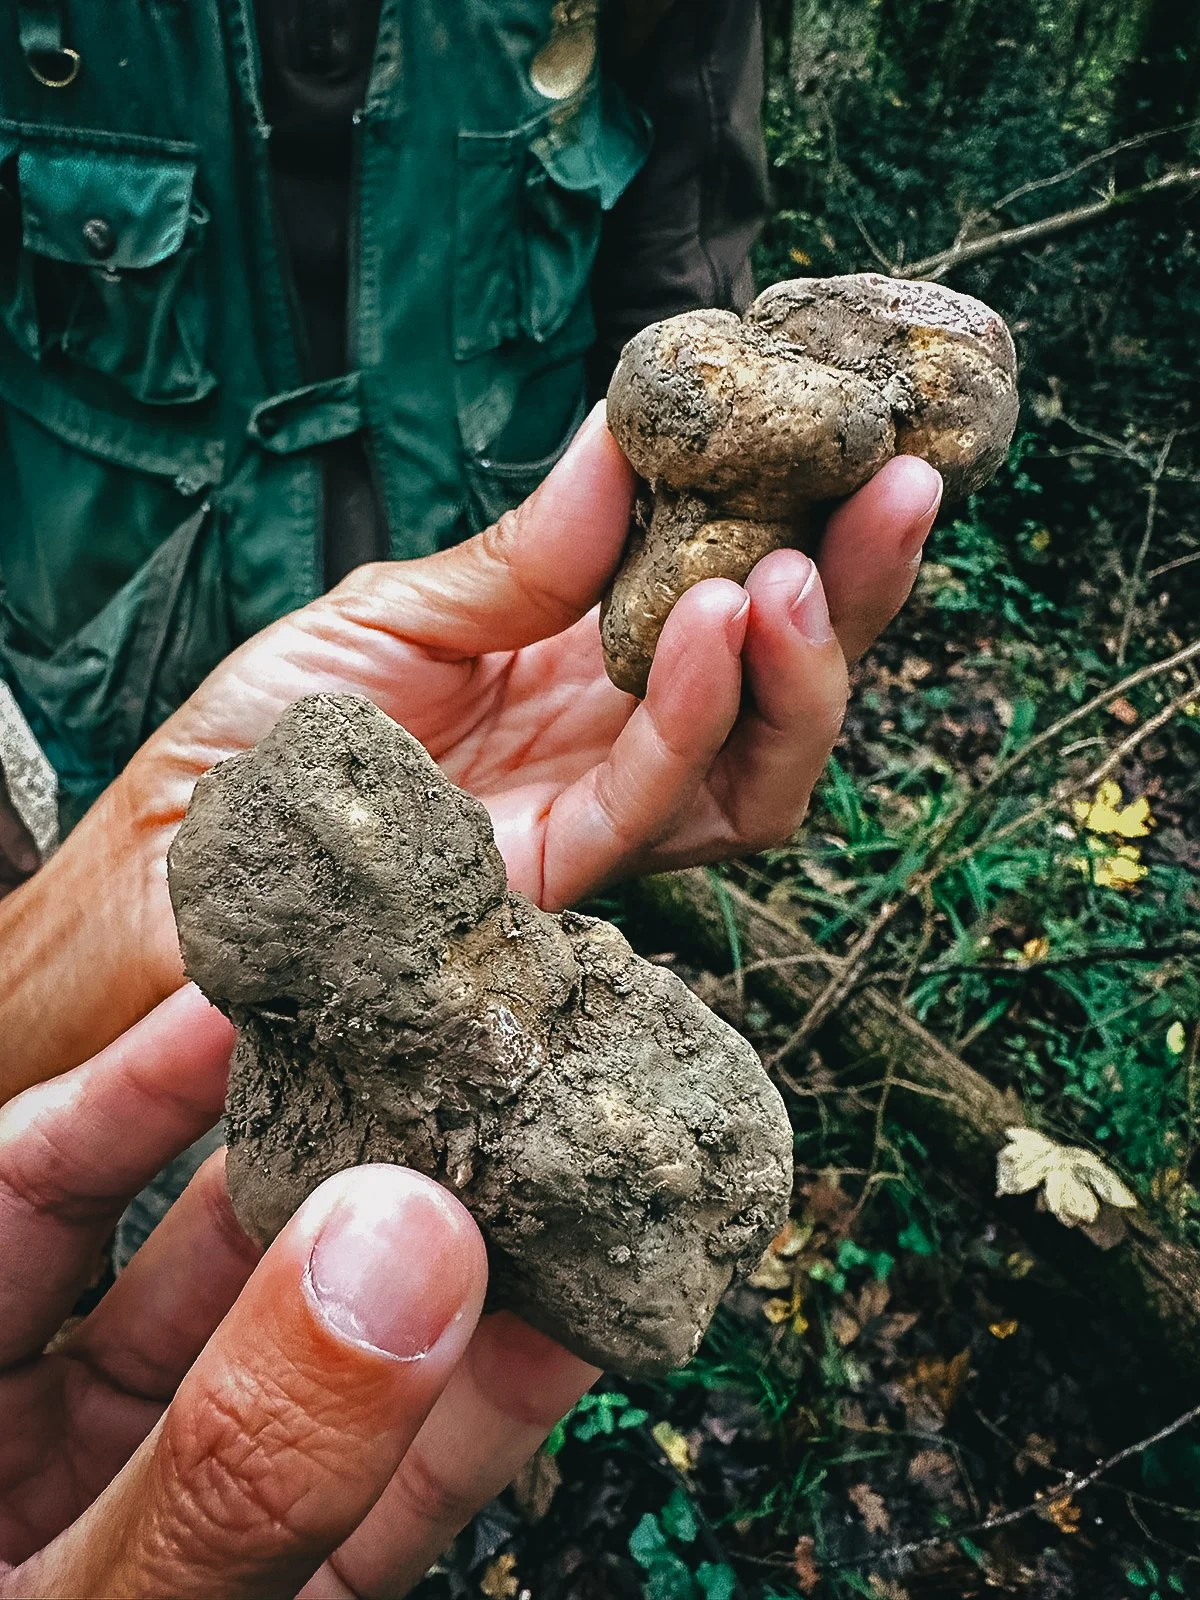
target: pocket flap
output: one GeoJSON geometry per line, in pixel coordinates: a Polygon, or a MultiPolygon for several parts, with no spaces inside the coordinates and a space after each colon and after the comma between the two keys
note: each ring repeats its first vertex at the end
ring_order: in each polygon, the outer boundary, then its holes
{"type": "Polygon", "coordinates": [[[68,144],[24,146],[17,160],[25,247],[41,255],[74,264],[101,265],[114,270],[143,269],[155,266],[178,251],[183,242],[192,205],[196,168],[195,160],[149,157],[140,153],[84,150],[68,144]]]}
{"type": "Polygon", "coordinates": [[[531,141],[531,149],[548,176],[562,189],[592,195],[605,212],[612,209],[646,161],[653,140],[650,120],[613,85],[606,82],[561,126],[552,116],[545,130],[531,141]]]}

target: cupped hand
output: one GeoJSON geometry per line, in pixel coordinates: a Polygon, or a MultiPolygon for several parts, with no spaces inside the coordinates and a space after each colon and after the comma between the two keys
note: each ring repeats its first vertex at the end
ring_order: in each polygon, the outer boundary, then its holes
{"type": "Polygon", "coordinates": [[[172,1600],[389,1597],[405,1594],[475,1511],[500,1490],[598,1374],[506,1313],[479,1320],[487,1273],[483,1242],[463,1207],[434,1183],[397,1167],[360,1167],[324,1183],[262,1257],[235,1223],[224,1184],[223,1151],[212,1158],[94,1312],[60,1333],[127,1198],[217,1117],[233,1031],[191,988],[181,990],[90,1063],[14,1099],[0,1115],[0,1599],[171,1596],[172,1600]]]}
{"type": "Polygon", "coordinates": [[[840,728],[847,692],[847,662],[861,654],[906,600],[941,496],[938,474],[918,459],[900,458],[832,515],[814,562],[796,550],[775,552],[760,563],[743,586],[712,579],[687,592],[666,624],[643,703],[613,687],[605,675],[594,608],[619,561],[635,482],[598,409],[552,476],[526,504],[477,538],[433,558],[361,568],[336,590],[263,632],[228,659],[137,756],[124,781],[150,852],[161,858],[202,771],[260,739],[291,701],[314,692],[363,693],[420,739],[453,780],[485,801],[513,886],[549,909],[565,906],[622,874],[727,858],[779,842],[797,827],[840,728]]]}

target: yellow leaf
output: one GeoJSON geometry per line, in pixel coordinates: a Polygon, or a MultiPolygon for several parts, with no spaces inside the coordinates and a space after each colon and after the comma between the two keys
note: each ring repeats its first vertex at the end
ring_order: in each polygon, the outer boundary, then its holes
{"type": "Polygon", "coordinates": [[[686,1437],[666,1421],[654,1425],[651,1434],[670,1463],[680,1474],[689,1474],[694,1470],[695,1462],[691,1448],[686,1437]]]}
{"type": "Polygon", "coordinates": [[[997,1340],[1006,1340],[1016,1333],[1020,1327],[1016,1319],[1006,1319],[989,1325],[989,1331],[997,1340]]]}
{"type": "Polygon", "coordinates": [[[1051,541],[1051,532],[1047,529],[1043,528],[1035,531],[1030,538],[1031,547],[1040,554],[1049,548],[1051,541]]]}
{"type": "Polygon", "coordinates": [[[490,1600],[515,1600],[520,1588],[519,1580],[516,1575],[516,1555],[510,1552],[498,1556],[486,1567],[479,1584],[481,1593],[490,1600]]]}
{"type": "Polygon", "coordinates": [[[790,259],[796,264],[802,266],[810,266],[812,263],[812,258],[808,253],[798,248],[794,248],[789,251],[790,259]]]}
{"type": "Polygon", "coordinates": [[[1137,846],[1120,846],[1113,854],[1101,857],[1093,862],[1093,880],[1100,886],[1120,890],[1131,888],[1147,875],[1148,869],[1141,861],[1137,846]]]}
{"type": "Polygon", "coordinates": [[[1182,1055],[1186,1047],[1186,1032],[1183,1022],[1177,1019],[1171,1025],[1167,1031],[1166,1038],[1167,1051],[1173,1055],[1182,1055]]]}
{"type": "Polygon", "coordinates": [[[1129,839],[1147,837],[1154,822],[1148,798],[1141,796],[1123,807],[1121,787],[1110,778],[1101,783],[1092,801],[1076,800],[1073,807],[1076,818],[1090,832],[1129,839]]]}
{"type": "Polygon", "coordinates": [[[1022,956],[1024,960],[1031,962],[1044,960],[1050,952],[1049,940],[1044,936],[1029,939],[1022,947],[1022,956]]]}

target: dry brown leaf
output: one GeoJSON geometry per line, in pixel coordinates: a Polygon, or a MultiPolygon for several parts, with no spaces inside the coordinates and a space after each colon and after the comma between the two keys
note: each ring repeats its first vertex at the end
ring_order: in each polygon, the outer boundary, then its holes
{"type": "Polygon", "coordinates": [[[1126,726],[1131,726],[1137,723],[1139,719],[1139,715],[1136,709],[1126,697],[1120,696],[1109,702],[1108,712],[1126,726]]]}
{"type": "Polygon", "coordinates": [[[944,1416],[951,1410],[969,1372],[969,1350],[964,1350],[950,1359],[933,1356],[919,1358],[905,1381],[906,1386],[920,1391],[932,1400],[944,1416]]]}
{"type": "Polygon", "coordinates": [[[485,1569],[479,1584],[480,1592],[490,1600],[515,1600],[521,1586],[516,1573],[516,1555],[510,1552],[497,1556],[485,1569]]]}
{"type": "Polygon", "coordinates": [[[857,1339],[861,1331],[858,1321],[840,1306],[835,1306],[830,1315],[830,1328],[837,1343],[842,1348],[846,1348],[857,1339]]]}
{"type": "Polygon", "coordinates": [[[920,1484],[930,1495],[939,1500],[945,1499],[957,1489],[958,1475],[954,1459],[948,1452],[934,1449],[926,1449],[916,1453],[908,1464],[907,1475],[912,1482],[920,1484]]]}
{"type": "Polygon", "coordinates": [[[793,1570],[800,1591],[803,1595],[810,1596],[816,1593],[821,1581],[821,1574],[815,1560],[815,1540],[810,1536],[802,1536],[797,1542],[793,1556],[793,1570]]]}
{"type": "Polygon", "coordinates": [[[556,1459],[543,1450],[534,1455],[524,1466],[513,1481],[512,1488],[517,1505],[527,1521],[536,1524],[546,1516],[556,1493],[562,1482],[562,1476],[556,1459]]]}
{"type": "Polygon", "coordinates": [[[848,1492],[849,1499],[861,1516],[868,1532],[885,1534],[890,1531],[890,1520],[885,1501],[874,1489],[865,1483],[852,1486],[848,1492]]]}
{"type": "Polygon", "coordinates": [[[1050,1501],[1046,1508],[1046,1515],[1059,1531],[1065,1534],[1074,1534],[1078,1532],[1082,1515],[1081,1509],[1077,1505],[1069,1495],[1050,1501]]]}
{"type": "Polygon", "coordinates": [[[1048,1471],[1053,1467],[1055,1446],[1054,1442],[1035,1433],[1031,1433],[1027,1436],[1021,1449],[1015,1459],[1015,1465],[1018,1471],[1024,1474],[1034,1465],[1048,1471]]]}
{"type": "Polygon", "coordinates": [[[1011,1337],[1019,1330],[1019,1321],[1009,1318],[989,1324],[989,1331],[993,1337],[1002,1341],[1011,1337]]]}
{"type": "Polygon", "coordinates": [[[860,1324],[865,1327],[867,1323],[883,1314],[890,1300],[890,1288],[884,1280],[871,1279],[862,1289],[857,1299],[856,1312],[860,1324]]]}
{"type": "Polygon", "coordinates": [[[754,1288],[771,1291],[790,1290],[793,1283],[795,1268],[768,1248],[755,1270],[748,1276],[747,1283],[754,1288]]]}

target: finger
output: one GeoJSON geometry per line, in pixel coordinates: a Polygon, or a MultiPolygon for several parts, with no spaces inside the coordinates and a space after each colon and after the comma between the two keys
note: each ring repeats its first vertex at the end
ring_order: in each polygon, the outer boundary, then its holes
{"type": "Polygon", "coordinates": [[[184,1381],[161,1424],[105,1494],[31,1569],[29,1592],[173,1596],[171,1600],[270,1600],[293,1596],[364,1518],[393,1475],[470,1340],[486,1288],[486,1257],[479,1233],[461,1205],[432,1181],[396,1167],[355,1168],[324,1183],[272,1245],[235,1306],[184,1381]]]}
{"type": "Polygon", "coordinates": [[[193,987],[182,989],[91,1061],[54,1080],[24,1092],[0,1111],[0,1365],[8,1365],[40,1350],[69,1313],[94,1271],[99,1250],[127,1202],[171,1159],[213,1125],[222,1109],[233,1030],[193,987]]]}
{"type": "MultiPolygon", "coordinates": [[[[762,560],[745,583],[752,607],[742,659],[747,691],[745,711],[713,771],[710,788],[725,817],[732,838],[725,853],[761,850],[788,838],[803,820],[812,791],[837,740],[845,710],[848,688],[845,660],[832,628],[820,577],[812,561],[798,551],[780,550],[762,560]]],[[[678,842],[686,854],[705,843],[683,835],[678,842]]]]}
{"type": "Polygon", "coordinates": [[[375,565],[359,569],[328,599],[351,621],[388,632],[399,629],[407,639],[436,648],[444,658],[468,657],[517,648],[557,634],[584,615],[601,596],[618,563],[628,531],[635,481],[633,471],[606,427],[602,405],[592,412],[560,463],[530,499],[471,541],[418,562],[375,565]]]}
{"type": "Polygon", "coordinates": [[[940,507],[942,485],[938,472],[916,457],[897,457],[831,515],[820,546],[818,560],[833,625],[848,661],[859,658],[903,606],[912,588],[920,563],[922,549],[940,507]]]}
{"type": "Polygon", "coordinates": [[[346,1600],[347,1589],[364,1600],[390,1600],[415,1584],[471,1517],[512,1481],[552,1428],[598,1377],[600,1373],[509,1313],[486,1317],[390,1484],[366,1520],[303,1591],[299,1600],[346,1600]]]}
{"type": "Polygon", "coordinates": [[[562,907],[623,870],[669,833],[677,819],[690,807],[737,718],[741,692],[740,656],[751,608],[743,588],[725,580],[706,580],[686,592],[672,611],[658,644],[645,700],[636,708],[604,759],[556,799],[546,825],[542,906],[562,907]]]}
{"type": "Polygon", "coordinates": [[[262,1255],[262,1249],[243,1232],[234,1214],[225,1181],[225,1151],[221,1149],[204,1162],[182,1195],[93,1312],[57,1350],[82,1361],[103,1380],[124,1393],[162,1402],[168,1401],[249,1279],[262,1255]]]}

